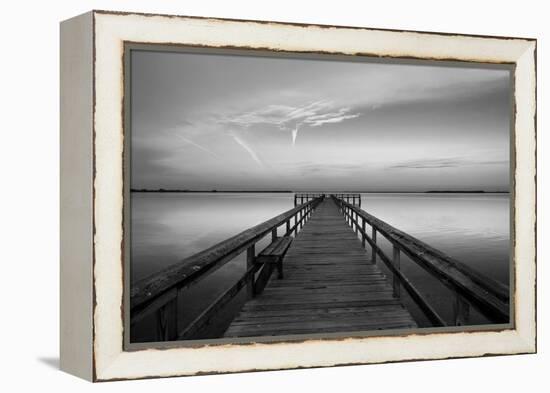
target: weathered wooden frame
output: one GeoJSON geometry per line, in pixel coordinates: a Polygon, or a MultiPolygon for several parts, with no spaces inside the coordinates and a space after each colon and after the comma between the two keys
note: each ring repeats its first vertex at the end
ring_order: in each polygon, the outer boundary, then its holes
{"type": "Polygon", "coordinates": [[[61,32],[61,369],[93,381],[309,367],[508,354],[533,353],[536,349],[536,39],[491,37],[310,25],[93,11],[61,23],[61,32]],[[513,299],[515,313],[513,326],[505,330],[392,335],[365,337],[288,340],[265,343],[232,344],[154,349],[124,350],[124,280],[123,203],[124,181],[124,83],[123,78],[124,44],[129,42],[221,48],[252,49],[266,51],[408,59],[440,60],[510,65],[514,66],[515,106],[514,142],[512,146],[513,176],[513,248],[515,283],[513,299]]]}

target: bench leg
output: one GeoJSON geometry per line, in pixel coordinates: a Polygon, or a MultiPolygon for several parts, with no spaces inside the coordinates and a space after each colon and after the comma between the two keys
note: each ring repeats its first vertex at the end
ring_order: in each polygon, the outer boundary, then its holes
{"type": "Polygon", "coordinates": [[[283,271],[283,265],[282,258],[277,264],[278,275],[278,279],[282,279],[284,278],[283,271]]]}

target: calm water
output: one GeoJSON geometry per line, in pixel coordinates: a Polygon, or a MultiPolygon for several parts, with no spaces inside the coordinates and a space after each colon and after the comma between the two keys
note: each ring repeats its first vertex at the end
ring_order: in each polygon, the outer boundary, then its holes
{"type": "MultiPolygon", "coordinates": [[[[293,207],[293,194],[212,194],[132,193],[131,250],[131,277],[132,283],[143,278],[293,207]]],[[[498,281],[509,284],[509,194],[362,194],[362,208],[377,217],[442,251],[498,281]]],[[[230,286],[245,272],[245,255],[241,255],[192,288],[180,294],[179,328],[188,323],[222,292],[230,286]]],[[[402,255],[402,269],[434,306],[447,318],[451,319],[452,297],[448,290],[402,255]]],[[[219,337],[245,298],[240,295],[203,338],[219,337]]],[[[146,321],[132,330],[132,341],[149,341],[148,333],[152,328],[151,321],[146,321]]],[[[471,323],[482,323],[486,321],[473,311],[471,323]]],[[[382,247],[390,252],[390,243],[382,241],[382,247]]],[[[414,311],[413,316],[423,323],[422,316],[414,311]]],[[[266,239],[259,249],[270,240],[266,239]]]]}

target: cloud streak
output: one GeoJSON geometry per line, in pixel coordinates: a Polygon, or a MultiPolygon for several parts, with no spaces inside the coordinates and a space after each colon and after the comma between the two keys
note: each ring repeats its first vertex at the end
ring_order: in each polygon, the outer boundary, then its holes
{"type": "Polygon", "coordinates": [[[300,124],[296,124],[295,128],[292,131],[292,145],[295,146],[300,124]]]}
{"type": "Polygon", "coordinates": [[[180,134],[176,132],[175,134],[178,138],[186,143],[195,147],[217,158],[221,158],[218,155],[209,149],[189,139],[184,137],[180,134]]]}
{"type": "Polygon", "coordinates": [[[264,167],[265,166],[263,162],[249,144],[243,139],[234,133],[229,134],[239,146],[240,145],[249,155],[256,163],[262,167],[264,167]]]}
{"type": "Polygon", "coordinates": [[[343,121],[356,118],[360,116],[360,113],[356,113],[350,114],[351,108],[341,108],[336,111],[307,117],[303,120],[303,124],[307,124],[313,127],[318,127],[326,124],[339,123],[343,121]]]}

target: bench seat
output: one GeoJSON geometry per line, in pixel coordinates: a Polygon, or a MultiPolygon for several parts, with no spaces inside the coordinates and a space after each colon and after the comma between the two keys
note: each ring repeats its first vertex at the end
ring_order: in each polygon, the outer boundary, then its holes
{"type": "Polygon", "coordinates": [[[259,263],[278,263],[283,258],[286,253],[292,242],[292,237],[286,236],[282,236],[284,237],[279,237],[264,249],[257,257],[256,261],[259,263]]]}
{"type": "Polygon", "coordinates": [[[289,236],[284,236],[277,238],[261,252],[258,255],[255,259],[255,263],[262,264],[264,265],[257,278],[254,287],[255,294],[260,294],[269,280],[274,267],[276,266],[278,271],[278,278],[283,280],[283,259],[292,242],[293,238],[289,236]]]}

